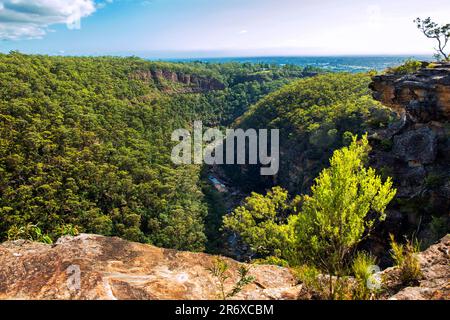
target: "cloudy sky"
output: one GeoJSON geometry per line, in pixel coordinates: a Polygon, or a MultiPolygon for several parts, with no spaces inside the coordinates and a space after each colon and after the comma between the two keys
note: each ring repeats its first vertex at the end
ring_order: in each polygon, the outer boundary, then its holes
{"type": "Polygon", "coordinates": [[[430,16],[440,23],[450,23],[450,0],[251,0],[27,0],[0,0],[0,51],[17,50],[28,53],[63,54],[121,54],[126,55],[133,54],[150,57],[230,56],[263,55],[323,55],[368,54],[432,54],[434,43],[421,35],[412,22],[413,18],[430,16]]]}

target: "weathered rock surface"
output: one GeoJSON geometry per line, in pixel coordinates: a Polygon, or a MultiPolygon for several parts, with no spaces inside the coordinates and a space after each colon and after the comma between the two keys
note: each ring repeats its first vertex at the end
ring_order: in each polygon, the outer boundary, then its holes
{"type": "Polygon", "coordinates": [[[405,110],[419,122],[426,122],[434,120],[442,121],[442,119],[450,119],[450,63],[441,62],[443,63],[424,64],[424,67],[413,74],[403,75],[392,74],[375,76],[370,87],[374,92],[374,98],[382,102],[399,110],[405,110]]]}
{"type": "MultiPolygon", "coordinates": [[[[423,252],[419,254],[419,259],[423,276],[419,286],[413,287],[408,287],[404,288],[389,298],[393,300],[411,300],[450,299],[450,235],[447,235],[438,243],[432,246],[423,252]]],[[[388,286],[396,286],[395,279],[396,278],[391,276],[396,272],[395,268],[389,268],[382,273],[388,276],[384,278],[395,278],[388,286]]]]}
{"type": "Polygon", "coordinates": [[[436,135],[429,127],[423,127],[419,129],[408,131],[394,137],[393,154],[405,162],[407,162],[413,166],[416,164],[426,164],[433,163],[436,157],[437,149],[437,140],[436,135]]]}
{"type": "MultiPolygon", "coordinates": [[[[112,238],[95,235],[82,234],[76,237],[63,237],[54,245],[49,245],[23,241],[7,242],[0,245],[0,299],[218,299],[218,289],[216,280],[207,269],[212,266],[215,257],[207,254],[186,252],[157,248],[153,246],[130,242],[117,238],[112,238]]],[[[296,299],[302,289],[288,269],[275,266],[252,265],[250,273],[256,278],[255,282],[247,286],[234,298],[239,299],[296,299]]],[[[230,267],[229,279],[226,283],[226,290],[230,290],[237,280],[239,263],[230,259],[226,259],[230,267]]]]}
{"type": "Polygon", "coordinates": [[[450,231],[450,123],[450,63],[423,63],[423,67],[415,73],[405,75],[391,74],[375,76],[370,86],[374,90],[373,94],[374,98],[397,111],[401,119],[387,128],[371,135],[373,150],[371,157],[371,165],[393,177],[394,185],[397,189],[396,201],[391,204],[388,216],[401,214],[402,219],[396,219],[397,223],[393,226],[388,226],[389,219],[378,230],[378,239],[389,239],[385,230],[398,236],[415,234],[424,243],[430,244],[441,236],[443,231],[450,231]],[[441,229],[440,234],[436,234],[437,229],[441,229]],[[441,226],[436,228],[437,220],[441,226]]]}
{"type": "MultiPolygon", "coordinates": [[[[216,257],[206,254],[163,249],[148,245],[130,242],[121,239],[94,235],[82,234],[75,237],[62,237],[55,245],[50,245],[20,240],[11,242],[6,242],[0,245],[0,299],[148,299],[152,300],[165,299],[218,299],[218,282],[208,271],[216,257]]],[[[424,276],[417,287],[402,288],[397,282],[397,270],[393,267],[383,271],[383,278],[387,279],[387,295],[383,298],[404,299],[450,299],[450,234],[437,243],[418,255],[424,276]]],[[[255,281],[243,289],[234,299],[308,299],[312,295],[296,279],[287,268],[268,265],[250,265],[250,274],[255,277],[255,281]]],[[[225,287],[227,293],[238,280],[238,269],[241,264],[231,259],[225,259],[230,267],[225,287]]]]}

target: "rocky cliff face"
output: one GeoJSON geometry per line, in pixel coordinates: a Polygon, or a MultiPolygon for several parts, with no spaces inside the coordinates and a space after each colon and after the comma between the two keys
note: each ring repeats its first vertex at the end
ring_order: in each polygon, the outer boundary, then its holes
{"type": "Polygon", "coordinates": [[[131,78],[146,81],[152,81],[161,86],[163,90],[169,91],[173,90],[164,86],[165,81],[174,84],[180,84],[184,86],[176,91],[179,93],[200,93],[215,90],[224,90],[226,85],[214,78],[209,78],[192,74],[186,74],[182,72],[178,72],[166,70],[142,70],[136,72],[131,75],[131,78]]]}
{"type": "Polygon", "coordinates": [[[393,178],[398,192],[389,212],[387,222],[381,226],[379,232],[384,233],[383,239],[389,231],[396,234],[415,234],[424,244],[429,244],[450,230],[450,127],[449,123],[450,115],[450,63],[436,63],[432,64],[424,64],[423,68],[412,74],[404,75],[385,75],[375,76],[370,86],[374,90],[373,97],[384,104],[391,107],[399,113],[401,119],[385,130],[378,131],[371,136],[374,149],[372,156],[372,165],[393,178]]]}
{"type": "MultiPolygon", "coordinates": [[[[129,242],[121,239],[92,235],[82,234],[75,237],[63,237],[54,245],[30,242],[21,240],[0,244],[0,299],[153,299],[217,299],[219,288],[216,280],[208,270],[213,264],[215,257],[207,254],[183,252],[158,248],[148,245],[129,242]]],[[[424,276],[417,287],[402,288],[397,281],[398,276],[394,267],[383,271],[382,279],[387,279],[385,295],[381,298],[410,299],[450,299],[449,277],[450,273],[450,235],[419,255],[424,276]]],[[[234,299],[307,299],[312,296],[303,285],[297,281],[288,269],[270,265],[250,265],[250,274],[255,277],[255,281],[243,289],[234,299]]],[[[228,278],[224,288],[228,292],[238,280],[238,267],[242,264],[230,259],[226,259],[229,266],[228,278]]]]}
{"type": "Polygon", "coordinates": [[[443,62],[430,64],[424,63],[422,68],[413,74],[403,75],[395,75],[397,74],[375,76],[370,87],[374,92],[374,98],[389,106],[393,107],[401,112],[406,111],[413,121],[423,123],[431,121],[448,121],[450,117],[450,62],[443,62]]]}

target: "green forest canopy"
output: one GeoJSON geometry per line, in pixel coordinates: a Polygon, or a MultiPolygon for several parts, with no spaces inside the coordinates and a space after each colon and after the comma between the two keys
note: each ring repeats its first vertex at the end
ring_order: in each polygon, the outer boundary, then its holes
{"type": "MultiPolygon", "coordinates": [[[[191,121],[201,119],[210,124],[225,124],[261,97],[302,75],[302,69],[295,67],[284,68],[265,65],[235,64],[213,65],[198,63],[182,64],[151,62],[136,58],[90,57],[62,57],[32,56],[14,52],[0,57],[0,240],[22,236],[30,225],[36,225],[53,240],[71,230],[119,236],[131,240],[153,243],[160,246],[192,250],[203,250],[205,241],[203,221],[207,213],[206,206],[199,184],[199,166],[175,166],[170,161],[171,142],[169,137],[173,129],[188,126],[191,121]],[[202,94],[169,94],[156,81],[139,79],[131,75],[141,70],[165,70],[216,78],[226,84],[226,90],[206,92],[202,94]]],[[[163,86],[179,85],[167,82],[163,86]]]]}

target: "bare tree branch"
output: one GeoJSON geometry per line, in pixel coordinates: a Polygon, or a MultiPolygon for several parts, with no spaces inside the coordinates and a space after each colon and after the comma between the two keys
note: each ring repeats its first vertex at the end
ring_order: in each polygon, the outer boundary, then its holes
{"type": "Polygon", "coordinates": [[[432,21],[430,17],[424,19],[418,18],[413,21],[417,24],[417,28],[422,31],[425,36],[430,39],[435,39],[438,43],[438,47],[435,49],[440,57],[443,57],[444,60],[448,60],[450,55],[444,52],[447,46],[450,38],[450,24],[448,24],[441,26],[436,23],[432,21]]]}

